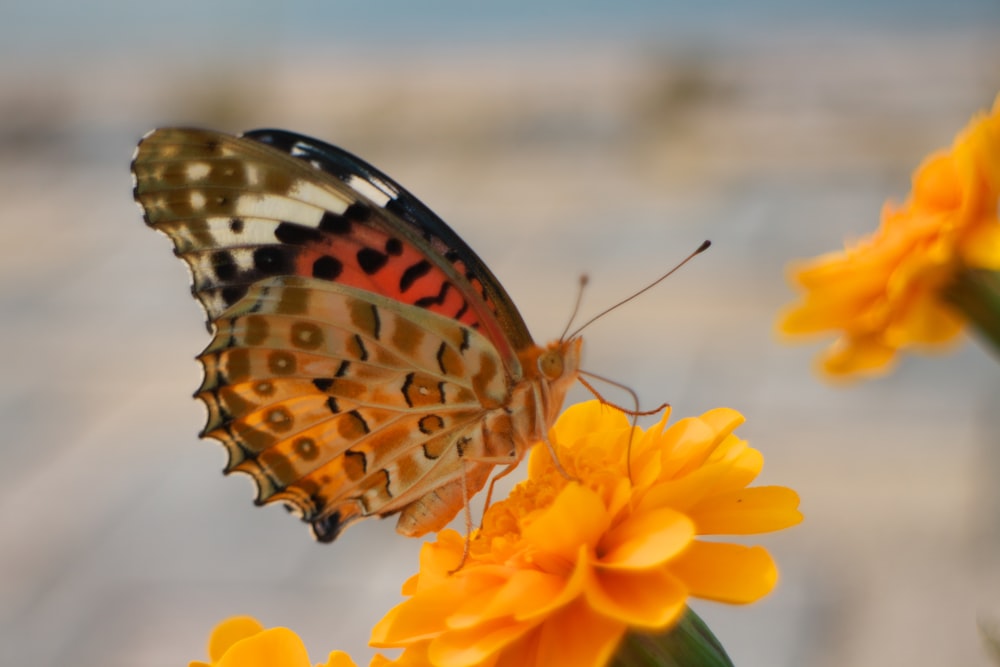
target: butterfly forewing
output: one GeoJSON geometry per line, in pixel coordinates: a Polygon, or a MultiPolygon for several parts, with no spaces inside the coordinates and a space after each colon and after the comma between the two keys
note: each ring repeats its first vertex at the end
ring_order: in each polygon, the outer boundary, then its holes
{"type": "MultiPolygon", "coordinates": [[[[309,152],[286,153],[252,138],[240,138],[203,130],[167,130],[152,132],[140,144],[133,166],[137,181],[136,194],[150,225],[173,238],[177,254],[191,266],[195,294],[204,303],[210,322],[244,295],[252,282],[277,275],[304,275],[348,284],[430,310],[482,330],[498,349],[509,367],[517,369],[516,352],[532,344],[525,325],[503,289],[478,257],[442,222],[402,188],[381,175],[377,187],[360,174],[377,170],[343,151],[298,135],[282,134],[280,145],[293,152],[297,146],[311,146],[309,152]],[[459,244],[449,247],[442,235],[459,244]],[[357,174],[346,170],[348,165],[356,165],[357,174]],[[405,212],[407,219],[400,218],[395,211],[405,212]]],[[[274,139],[275,131],[269,131],[259,134],[274,139]]]]}
{"type": "Polygon", "coordinates": [[[247,132],[243,136],[269,145],[306,161],[313,166],[334,176],[352,188],[367,192],[376,191],[378,197],[385,197],[383,208],[414,229],[433,251],[452,265],[475,292],[483,298],[492,314],[497,319],[503,334],[503,344],[511,343],[516,351],[533,344],[527,327],[503,286],[471,248],[442,220],[420,201],[401,186],[376,168],[357,157],[339,148],[312,138],[281,130],[263,129],[247,132]]]}

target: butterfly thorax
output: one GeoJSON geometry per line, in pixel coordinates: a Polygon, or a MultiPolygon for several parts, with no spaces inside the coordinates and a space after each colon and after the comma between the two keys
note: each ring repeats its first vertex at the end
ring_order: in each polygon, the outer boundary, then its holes
{"type": "Polygon", "coordinates": [[[526,421],[529,414],[534,417],[530,426],[526,423],[521,431],[526,441],[525,450],[533,444],[543,440],[559,413],[567,392],[577,378],[580,362],[582,338],[554,341],[543,347],[535,345],[518,353],[525,380],[515,388],[510,407],[526,421]]]}

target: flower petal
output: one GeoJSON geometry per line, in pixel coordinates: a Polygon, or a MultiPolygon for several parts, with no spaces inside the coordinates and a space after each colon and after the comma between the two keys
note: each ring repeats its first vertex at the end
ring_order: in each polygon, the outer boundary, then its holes
{"type": "Polygon", "coordinates": [[[720,439],[725,436],[730,434],[739,426],[743,424],[746,420],[744,416],[735,410],[728,408],[717,408],[703,413],[699,418],[711,428],[717,435],[720,439]]]}
{"type": "Polygon", "coordinates": [[[257,634],[239,641],[229,647],[221,659],[214,663],[218,667],[312,667],[306,648],[299,637],[288,628],[278,627],[264,630],[257,634]]]}
{"type": "Polygon", "coordinates": [[[1000,225],[981,226],[972,231],[963,242],[963,256],[967,265],[996,271],[1000,269],[1000,225]]]}
{"type": "Polygon", "coordinates": [[[392,660],[380,654],[375,654],[369,663],[369,667],[426,667],[431,664],[427,654],[429,648],[430,642],[423,642],[406,648],[396,659],[392,660]]]}
{"type": "Polygon", "coordinates": [[[537,624],[498,620],[469,629],[450,631],[431,641],[428,650],[429,663],[437,667],[465,667],[483,663],[529,632],[537,624]]]}
{"type": "Polygon", "coordinates": [[[690,509],[689,513],[697,528],[698,535],[727,534],[739,535],[775,531],[801,523],[802,515],[798,510],[799,498],[793,490],[778,486],[766,486],[741,489],[715,495],[690,509]]]}
{"type": "Polygon", "coordinates": [[[563,442],[571,442],[599,432],[617,431],[629,428],[628,418],[619,410],[607,406],[598,401],[588,401],[572,405],[566,409],[558,419],[553,429],[563,442]]]}
{"type": "Polygon", "coordinates": [[[458,609],[460,604],[482,593],[499,589],[511,573],[506,569],[494,567],[475,567],[461,570],[445,582],[431,589],[423,590],[391,609],[373,628],[369,642],[371,646],[380,648],[405,647],[421,641],[435,637],[447,628],[449,618],[458,609]]]}
{"type": "Polygon", "coordinates": [[[525,541],[546,553],[565,559],[567,567],[573,563],[580,545],[595,547],[610,524],[610,518],[601,500],[594,492],[578,483],[570,483],[561,491],[551,506],[537,516],[522,532],[525,541]]]}
{"type": "Polygon", "coordinates": [[[666,567],[637,572],[633,571],[599,569],[595,571],[593,580],[586,588],[586,600],[595,611],[605,616],[616,619],[622,623],[650,630],[661,630],[680,618],[686,606],[688,590],[666,567]]]}
{"type": "Polygon", "coordinates": [[[821,354],[819,362],[821,370],[831,378],[846,378],[850,376],[864,375],[873,376],[885,374],[892,370],[896,349],[883,343],[880,336],[857,336],[835,342],[828,350],[821,354]]]}
{"type": "Polygon", "coordinates": [[[357,667],[356,663],[351,659],[350,655],[342,651],[334,651],[329,654],[327,662],[323,665],[319,665],[318,667],[357,667]]]}
{"type": "Polygon", "coordinates": [[[661,508],[638,514],[609,531],[601,542],[601,547],[607,551],[599,556],[599,565],[604,569],[643,569],[660,565],[687,547],[695,535],[694,524],[686,515],[670,508],[661,508]]]}
{"type": "Polygon", "coordinates": [[[768,552],[763,547],[748,547],[734,544],[694,541],[689,548],[669,564],[670,571],[688,587],[691,595],[696,597],[735,604],[754,602],[772,590],[777,581],[777,569],[768,552]]]}
{"type": "Polygon", "coordinates": [[[534,660],[527,664],[543,667],[602,667],[607,664],[626,629],[626,625],[617,619],[606,617],[595,613],[581,600],[562,609],[536,631],[538,635],[534,660]]]}
{"type": "Polygon", "coordinates": [[[237,642],[264,631],[264,627],[254,618],[247,616],[236,616],[225,620],[218,624],[212,632],[209,639],[208,650],[210,661],[214,663],[219,661],[228,649],[237,642]]]}
{"type": "Polygon", "coordinates": [[[914,173],[912,179],[912,196],[916,206],[930,210],[946,211],[954,209],[960,206],[962,201],[962,193],[958,181],[958,174],[954,160],[947,152],[938,151],[925,158],[914,173]]]}
{"type": "Polygon", "coordinates": [[[711,454],[716,444],[716,434],[709,425],[697,418],[688,417],[678,421],[665,431],[662,441],[663,454],[663,469],[660,475],[668,478],[682,475],[699,467],[711,454]]]}
{"type": "Polygon", "coordinates": [[[646,511],[656,507],[669,507],[682,511],[687,511],[705,499],[713,495],[743,488],[756,477],[763,464],[763,458],[759,451],[747,448],[734,458],[726,461],[712,462],[679,478],[667,480],[654,486],[647,491],[637,506],[637,510],[646,511]]]}
{"type": "Polygon", "coordinates": [[[498,587],[487,589],[473,601],[468,601],[448,618],[448,627],[458,629],[508,616],[520,620],[530,618],[540,610],[546,609],[566,588],[566,578],[535,570],[518,570],[513,572],[509,579],[501,583],[498,587]]]}
{"type": "Polygon", "coordinates": [[[465,549],[465,537],[452,530],[445,530],[439,531],[436,541],[423,544],[420,553],[420,577],[412,577],[403,584],[402,591],[403,595],[412,595],[423,589],[432,588],[449,580],[451,573],[459,564],[465,549]]]}

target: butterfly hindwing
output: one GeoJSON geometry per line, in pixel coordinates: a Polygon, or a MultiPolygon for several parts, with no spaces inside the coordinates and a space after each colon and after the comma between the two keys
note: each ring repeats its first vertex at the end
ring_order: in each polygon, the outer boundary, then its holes
{"type": "Polygon", "coordinates": [[[479,332],[448,319],[354,288],[315,279],[280,277],[255,283],[244,298],[218,318],[216,336],[200,357],[206,376],[198,395],[210,409],[204,435],[221,440],[230,454],[226,472],[240,471],[251,475],[258,486],[258,503],[286,502],[295,508],[321,538],[332,539],[343,526],[362,516],[393,513],[429,491],[448,484],[460,474],[459,453],[476,457],[495,456],[482,440],[483,403],[500,403],[510,390],[494,348],[479,332]]]}

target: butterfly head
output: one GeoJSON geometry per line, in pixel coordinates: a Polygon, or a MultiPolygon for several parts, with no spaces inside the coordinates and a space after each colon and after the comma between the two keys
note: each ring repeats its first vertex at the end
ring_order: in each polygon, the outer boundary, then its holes
{"type": "Polygon", "coordinates": [[[562,405],[566,393],[578,377],[582,347],[582,337],[576,337],[568,340],[557,340],[550,343],[545,347],[535,346],[521,354],[522,366],[528,379],[534,379],[534,384],[544,386],[543,394],[546,398],[542,410],[550,424],[554,421],[562,405]]]}
{"type": "Polygon", "coordinates": [[[551,342],[545,349],[540,351],[535,364],[540,377],[551,383],[565,382],[569,385],[575,380],[579,367],[582,343],[582,337],[577,337],[572,339],[555,341],[551,342]]]}

